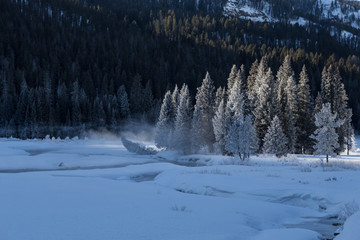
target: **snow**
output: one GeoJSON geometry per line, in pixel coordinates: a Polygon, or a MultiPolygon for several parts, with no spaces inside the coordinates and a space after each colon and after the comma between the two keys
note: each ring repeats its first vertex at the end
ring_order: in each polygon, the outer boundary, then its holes
{"type": "Polygon", "coordinates": [[[298,26],[306,26],[306,25],[308,21],[302,17],[297,18],[299,19],[294,20],[290,20],[290,23],[293,25],[297,24],[296,23],[300,25],[298,26]]]}
{"type": "Polygon", "coordinates": [[[334,232],[341,232],[335,239],[358,240],[360,217],[359,212],[360,190],[357,186],[360,179],[360,153],[354,152],[349,156],[343,155],[329,159],[329,164],[321,163],[321,156],[292,155],[278,159],[271,155],[257,155],[244,162],[234,158],[217,155],[197,155],[181,156],[175,152],[166,151],[153,155],[137,155],[126,151],[119,139],[102,139],[34,140],[0,139],[0,239],[12,240],[79,239],[89,240],[96,239],[225,239],[313,239],[333,237],[334,232]]]}
{"type": "MultiPolygon", "coordinates": [[[[257,9],[251,6],[253,1],[228,0],[224,7],[224,15],[229,16],[236,16],[240,18],[249,20],[257,22],[279,22],[279,19],[272,17],[270,12],[271,8],[268,2],[263,1],[264,6],[260,9],[257,9]]],[[[338,2],[337,6],[331,7],[331,3],[335,0],[317,0],[318,5],[321,6],[322,11],[321,16],[322,19],[337,19],[351,26],[356,29],[360,29],[359,23],[352,20],[352,14],[355,19],[360,19],[360,11],[351,6],[347,3],[341,3],[346,5],[346,8],[342,8],[340,3],[338,2]]],[[[308,20],[302,17],[298,17],[295,19],[290,19],[290,24],[295,24],[297,23],[301,26],[306,26],[308,20]]],[[[314,1],[313,9],[317,5],[314,1]]]]}
{"type": "Polygon", "coordinates": [[[345,223],[344,227],[344,231],[341,232],[341,236],[340,234],[339,237],[335,238],[338,240],[357,239],[360,235],[360,230],[358,226],[359,226],[360,220],[360,212],[358,212],[356,213],[350,217],[349,218],[345,223]]]}
{"type": "Polygon", "coordinates": [[[272,15],[265,10],[269,8],[267,3],[266,3],[264,8],[265,9],[261,11],[254,8],[248,5],[238,5],[238,1],[236,0],[229,0],[224,7],[224,14],[227,16],[234,15],[244,19],[249,20],[256,22],[278,22],[278,20],[270,16],[272,15]]]}
{"type": "Polygon", "coordinates": [[[343,30],[341,32],[341,37],[344,39],[356,37],[357,36],[347,31],[343,30]]]}

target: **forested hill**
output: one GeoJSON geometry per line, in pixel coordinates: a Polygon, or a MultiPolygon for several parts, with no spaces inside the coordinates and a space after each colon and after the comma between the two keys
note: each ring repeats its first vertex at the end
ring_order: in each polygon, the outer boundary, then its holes
{"type": "Polygon", "coordinates": [[[195,1],[185,0],[180,6],[178,1],[136,1],[128,0],[106,1],[100,1],[48,0],[0,0],[0,123],[2,136],[40,137],[46,134],[64,136],[77,133],[85,128],[97,128],[101,127],[114,128],[130,115],[134,118],[139,116],[150,121],[156,121],[161,99],[167,90],[184,83],[188,84],[192,97],[208,70],[216,86],[225,86],[232,64],[243,65],[247,74],[252,63],[263,56],[268,56],[269,65],[275,73],[287,54],[291,57],[293,69],[298,77],[303,64],[306,64],[311,82],[313,97],[319,92],[322,68],[331,64],[338,66],[350,99],[349,103],[354,112],[354,124],[358,128],[359,100],[359,58],[360,46],[352,42],[345,44],[329,33],[326,29],[313,26],[305,27],[284,22],[253,22],[235,17],[225,17],[221,9],[225,6],[226,1],[200,1],[198,5],[193,5],[195,1]]]}

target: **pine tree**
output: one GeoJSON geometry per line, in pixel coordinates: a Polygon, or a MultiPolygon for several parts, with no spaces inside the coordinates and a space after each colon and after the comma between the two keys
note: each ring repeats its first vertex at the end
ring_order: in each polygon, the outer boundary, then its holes
{"type": "MultiPolygon", "coordinates": [[[[332,112],[337,114],[339,120],[341,115],[344,119],[351,119],[346,117],[346,115],[348,112],[348,99],[341,76],[340,77],[339,69],[334,67],[330,64],[329,68],[324,68],[322,75],[321,89],[322,99],[323,103],[330,103],[332,112]]],[[[348,124],[344,124],[336,129],[338,136],[338,141],[339,145],[335,152],[338,154],[345,150],[345,135],[347,131],[346,127],[351,126],[348,124]]]]}
{"type": "Polygon", "coordinates": [[[243,158],[243,160],[250,157],[250,153],[251,154],[255,153],[258,150],[259,146],[259,142],[250,116],[248,115],[247,115],[244,120],[243,124],[240,125],[239,132],[239,150],[242,154],[243,158]]]}
{"type": "Polygon", "coordinates": [[[144,94],[143,103],[144,112],[148,112],[151,111],[154,105],[154,98],[152,92],[152,86],[151,81],[148,81],[146,84],[143,94],[144,94]]]}
{"type": "Polygon", "coordinates": [[[57,88],[57,99],[56,114],[56,118],[54,119],[57,119],[58,123],[63,124],[67,123],[66,122],[66,118],[69,104],[68,99],[69,99],[68,95],[68,91],[66,86],[64,83],[60,83],[60,81],[57,88]]]}
{"type": "Polygon", "coordinates": [[[215,138],[213,128],[212,120],[214,116],[215,112],[215,88],[213,82],[210,77],[209,73],[207,72],[201,86],[198,88],[196,96],[196,105],[198,106],[200,113],[201,124],[200,128],[201,134],[200,144],[207,146],[210,152],[213,152],[213,145],[215,142],[215,138]]]}
{"type": "Polygon", "coordinates": [[[82,117],[81,115],[80,100],[80,87],[78,81],[75,81],[73,84],[73,88],[71,94],[72,112],[72,121],[75,126],[80,125],[82,117]]]}
{"type": "Polygon", "coordinates": [[[322,98],[320,93],[318,93],[316,98],[315,101],[315,106],[313,112],[313,118],[315,118],[315,114],[321,111],[323,103],[322,98]]]}
{"type": "Polygon", "coordinates": [[[175,116],[174,107],[170,91],[168,91],[165,95],[161,108],[159,117],[158,121],[156,125],[155,136],[154,140],[157,147],[164,147],[169,148],[170,146],[170,138],[169,138],[173,130],[174,126],[175,116]]]}
{"type": "Polygon", "coordinates": [[[276,116],[275,116],[271,123],[271,124],[265,136],[264,141],[263,150],[262,148],[263,153],[267,153],[274,154],[278,157],[284,156],[288,153],[287,146],[287,138],[282,129],[280,119],[276,116]]]}
{"type": "Polygon", "coordinates": [[[312,105],[313,105],[311,96],[311,92],[309,84],[309,79],[307,74],[305,65],[304,65],[300,74],[300,78],[298,86],[297,101],[297,117],[298,115],[296,127],[297,133],[297,147],[296,153],[312,153],[312,144],[313,146],[312,140],[310,137],[312,133],[314,128],[312,122],[312,111],[313,113],[312,105]]]}
{"type": "Polygon", "coordinates": [[[252,110],[251,105],[249,98],[249,91],[247,90],[246,77],[245,73],[245,69],[244,65],[241,65],[236,75],[235,81],[239,81],[240,83],[240,87],[244,97],[244,104],[243,111],[245,115],[250,115],[252,114],[252,110]]]}
{"type": "Polygon", "coordinates": [[[55,121],[54,116],[53,107],[54,109],[53,102],[52,83],[49,72],[45,70],[44,75],[44,91],[45,97],[44,105],[45,117],[45,122],[46,120],[47,124],[52,125],[54,122],[55,121]]]}
{"type": "Polygon", "coordinates": [[[353,150],[355,146],[355,136],[354,129],[351,123],[352,113],[352,109],[348,108],[347,111],[344,121],[345,120],[343,125],[345,125],[344,128],[344,141],[347,152],[347,155],[349,155],[350,150],[353,150]]]}
{"type": "Polygon", "coordinates": [[[216,141],[216,145],[221,153],[224,154],[225,152],[226,132],[227,129],[226,120],[224,101],[224,99],[222,99],[218,107],[214,117],[212,121],[213,123],[214,132],[216,141]]]}
{"type": "Polygon", "coordinates": [[[266,74],[261,76],[261,78],[255,80],[258,87],[256,94],[256,98],[255,107],[253,112],[254,120],[254,126],[257,136],[259,140],[260,150],[262,147],[264,142],[264,138],[270,125],[272,118],[274,115],[274,106],[276,105],[275,101],[276,99],[274,94],[274,90],[275,86],[273,73],[270,68],[269,68],[266,74]]]}
{"type": "Polygon", "coordinates": [[[202,132],[201,125],[202,123],[201,118],[201,114],[199,105],[195,105],[194,110],[191,127],[191,149],[192,153],[196,153],[204,146],[202,142],[202,132]]]}
{"type": "Polygon", "coordinates": [[[282,128],[288,140],[287,149],[288,153],[292,153],[295,152],[296,136],[296,129],[295,125],[297,120],[296,108],[297,100],[296,101],[297,87],[294,78],[294,73],[291,67],[290,57],[286,55],[284,62],[280,67],[277,74],[277,108],[276,113],[279,118],[281,122],[282,128]]]}
{"type": "Polygon", "coordinates": [[[13,92],[14,92],[12,88],[13,84],[12,80],[8,74],[3,70],[1,70],[0,73],[0,90],[1,88],[0,97],[0,124],[4,126],[11,118],[13,114],[15,107],[14,95],[13,92]]]}
{"type": "MultiPolygon", "coordinates": [[[[97,124],[96,125],[96,127],[104,127],[106,122],[105,115],[104,106],[103,108],[103,103],[99,96],[97,96],[94,101],[93,106],[93,110],[92,114],[93,118],[93,123],[97,124]]],[[[67,113],[67,118],[69,118],[70,118],[69,113],[67,113]]],[[[66,123],[67,121],[68,123],[69,119],[67,119],[66,123]]]]}
{"type": "Polygon", "coordinates": [[[241,153],[240,149],[240,137],[241,139],[240,132],[240,126],[242,125],[243,121],[243,119],[236,118],[233,122],[228,131],[228,135],[226,139],[225,150],[229,153],[236,156],[237,155],[241,158],[242,151],[241,153]]]}
{"type": "Polygon", "coordinates": [[[230,127],[237,118],[240,122],[244,120],[244,113],[245,95],[242,88],[242,82],[240,78],[237,78],[229,92],[226,107],[226,122],[229,129],[230,127]]]}
{"type": "Polygon", "coordinates": [[[338,141],[339,139],[339,148],[336,149],[336,152],[339,154],[345,150],[346,146],[346,138],[347,132],[351,132],[352,127],[351,125],[351,121],[352,113],[348,108],[348,97],[343,83],[338,69],[337,67],[334,71],[333,78],[334,78],[333,83],[334,92],[333,107],[333,112],[337,112],[338,116],[337,120],[341,118],[348,122],[346,123],[341,125],[336,131],[339,136],[338,141]],[[350,114],[350,116],[347,115],[350,114]],[[351,128],[349,129],[346,128],[351,128]]]}
{"type": "Polygon", "coordinates": [[[345,122],[342,120],[337,120],[337,113],[332,114],[331,109],[331,103],[325,103],[322,107],[321,111],[315,115],[315,124],[317,128],[313,135],[311,136],[316,142],[314,147],[315,151],[314,153],[318,155],[326,155],[326,162],[328,162],[328,155],[332,156],[335,155],[335,151],[339,146],[338,139],[338,135],[335,129],[341,126],[345,122]]]}
{"type": "Polygon", "coordinates": [[[189,141],[189,137],[191,128],[192,116],[192,108],[190,96],[189,91],[187,85],[183,85],[182,89],[180,91],[179,101],[179,105],[177,109],[173,139],[173,143],[174,148],[183,153],[187,154],[191,152],[191,141],[189,141]]]}
{"type": "MultiPolygon", "coordinates": [[[[227,80],[227,88],[229,92],[231,90],[236,80],[236,76],[238,71],[237,66],[234,64],[231,69],[229,76],[227,80]]],[[[228,95],[229,93],[228,91],[228,95]]]]}
{"type": "Polygon", "coordinates": [[[180,98],[180,92],[177,85],[175,85],[175,87],[172,93],[172,99],[175,111],[175,113],[179,104],[180,98]]]}
{"type": "Polygon", "coordinates": [[[323,103],[330,103],[332,104],[333,95],[334,95],[333,91],[332,82],[333,80],[331,74],[333,67],[331,66],[329,66],[329,68],[324,67],[322,72],[321,81],[321,98],[323,103]]]}
{"type": "Polygon", "coordinates": [[[224,100],[224,104],[226,101],[226,89],[221,87],[219,87],[216,92],[215,108],[216,109],[218,109],[219,106],[221,101],[224,100]]]}
{"type": "MultiPolygon", "coordinates": [[[[256,70],[256,74],[254,78],[251,74],[248,78],[248,96],[250,109],[253,114],[254,114],[254,110],[256,107],[258,99],[258,95],[259,93],[258,91],[262,84],[266,74],[267,74],[269,68],[268,66],[268,62],[266,58],[267,57],[263,57],[260,62],[256,70]]],[[[256,66],[256,63],[252,64],[254,65],[255,64],[256,66]]]]}
{"type": "Polygon", "coordinates": [[[117,99],[119,108],[120,116],[122,119],[129,118],[130,116],[130,109],[128,100],[128,96],[124,85],[121,85],[118,90],[117,93],[117,99]]]}
{"type": "Polygon", "coordinates": [[[144,109],[143,103],[144,95],[144,90],[141,82],[142,82],[141,76],[138,73],[133,79],[133,81],[130,92],[130,109],[132,113],[143,113],[144,109]]]}
{"type": "Polygon", "coordinates": [[[256,59],[252,65],[249,72],[249,75],[247,79],[247,88],[249,92],[253,92],[254,90],[254,88],[259,67],[259,63],[257,59],[256,59]]]}
{"type": "MultiPolygon", "coordinates": [[[[22,76],[21,89],[19,99],[17,103],[17,105],[15,117],[15,123],[19,128],[23,127],[25,121],[27,105],[29,104],[28,93],[29,91],[27,83],[23,75],[22,76]]],[[[19,137],[23,138],[22,136],[19,137]]]]}

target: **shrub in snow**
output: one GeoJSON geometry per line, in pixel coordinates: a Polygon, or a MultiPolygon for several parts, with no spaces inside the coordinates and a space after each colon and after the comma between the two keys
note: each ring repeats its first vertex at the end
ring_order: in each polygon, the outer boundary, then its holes
{"type": "Polygon", "coordinates": [[[322,108],[319,113],[315,114],[315,124],[317,128],[313,135],[311,137],[315,139],[316,143],[314,147],[315,151],[314,153],[318,155],[326,155],[326,162],[328,162],[328,155],[332,156],[335,155],[335,151],[339,146],[338,139],[338,135],[336,132],[336,128],[340,127],[344,122],[343,120],[337,120],[337,113],[331,113],[331,107],[330,103],[322,104],[322,108]]]}
{"type": "Polygon", "coordinates": [[[269,153],[274,154],[278,157],[280,157],[286,155],[288,151],[287,150],[287,138],[282,129],[281,124],[279,119],[276,115],[271,123],[271,124],[264,138],[263,152],[265,153],[269,153]]]}
{"type": "Polygon", "coordinates": [[[153,148],[146,146],[140,143],[133,142],[129,140],[124,137],[121,137],[121,140],[125,148],[130,152],[135,153],[141,155],[153,155],[157,153],[159,152],[153,148]]]}

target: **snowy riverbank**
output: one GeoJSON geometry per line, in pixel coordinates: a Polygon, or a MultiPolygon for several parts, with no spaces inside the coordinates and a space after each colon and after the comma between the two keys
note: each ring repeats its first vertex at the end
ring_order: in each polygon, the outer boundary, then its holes
{"type": "Polygon", "coordinates": [[[296,239],[334,238],[334,233],[340,233],[336,239],[356,239],[360,234],[358,228],[359,218],[360,190],[357,185],[360,181],[360,155],[341,156],[330,160],[330,165],[322,164],[318,157],[310,156],[290,156],[279,160],[269,155],[254,156],[247,162],[240,162],[230,157],[210,155],[195,155],[183,157],[170,152],[163,152],[153,156],[139,156],[126,151],[119,140],[35,140],[23,141],[15,139],[0,139],[0,239],[14,240],[25,239],[158,239],[296,239]]]}

